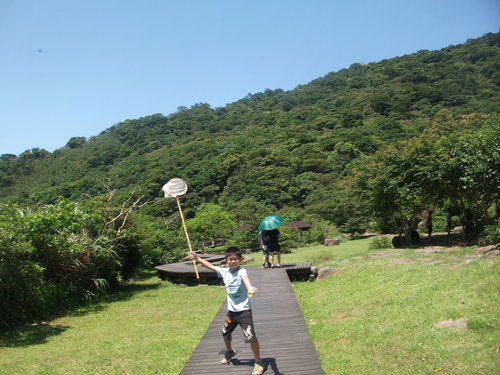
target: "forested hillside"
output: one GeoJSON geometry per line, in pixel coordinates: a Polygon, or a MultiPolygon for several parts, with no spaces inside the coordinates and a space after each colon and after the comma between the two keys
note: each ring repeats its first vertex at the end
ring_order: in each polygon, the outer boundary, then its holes
{"type": "Polygon", "coordinates": [[[399,141],[416,136],[442,117],[474,113],[493,113],[499,110],[498,86],[500,82],[499,34],[489,34],[481,38],[437,51],[420,51],[414,54],[365,65],[358,64],[315,80],[288,92],[277,89],[253,94],[227,106],[213,109],[209,105],[201,103],[166,116],[158,114],[117,124],[89,140],[78,136],[70,139],[66,146],[50,153],[42,149],[29,150],[18,156],[6,154],[1,156],[0,170],[1,198],[28,203],[51,203],[59,196],[76,199],[101,193],[105,183],[117,189],[140,188],[149,200],[160,195],[160,186],[171,176],[181,176],[188,181],[190,188],[189,201],[195,206],[208,201],[220,202],[226,209],[234,209],[242,200],[249,199],[279,209],[286,207],[311,207],[324,201],[326,195],[330,197],[343,179],[362,158],[399,141]]]}
{"type": "Polygon", "coordinates": [[[279,210],[288,207],[299,208],[344,226],[355,212],[364,215],[361,207],[351,207],[354,203],[351,199],[343,200],[344,182],[355,166],[377,151],[419,135],[434,123],[471,113],[492,114],[499,110],[500,61],[499,56],[499,33],[435,51],[423,51],[370,64],[357,63],[287,92],[279,89],[252,94],[236,102],[216,109],[201,103],[166,116],[158,114],[119,123],[88,140],[82,137],[71,138],[66,146],[50,153],[42,149],[29,150],[17,156],[8,154],[1,155],[0,170],[0,195],[1,199],[27,203],[50,203],[60,196],[75,200],[102,194],[105,185],[123,192],[138,188],[149,201],[159,196],[162,184],[170,177],[180,176],[188,182],[190,190],[187,200],[192,208],[206,202],[220,203],[228,211],[253,202],[279,210]]]}

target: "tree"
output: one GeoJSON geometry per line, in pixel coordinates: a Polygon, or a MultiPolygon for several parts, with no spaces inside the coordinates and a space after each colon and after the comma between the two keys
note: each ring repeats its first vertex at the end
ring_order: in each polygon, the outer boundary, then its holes
{"type": "Polygon", "coordinates": [[[69,139],[66,145],[66,147],[72,148],[76,148],[80,147],[86,143],[86,138],[84,137],[73,137],[69,139]]]}
{"type": "Polygon", "coordinates": [[[429,170],[421,181],[425,197],[438,205],[446,201],[450,202],[463,213],[466,209],[470,209],[480,222],[486,220],[488,213],[488,208],[499,201],[500,195],[499,189],[500,183],[500,131],[498,125],[500,116],[495,115],[472,114],[449,120],[442,125],[442,136],[433,149],[432,159],[435,170],[433,177],[429,170]]]}
{"type": "Polygon", "coordinates": [[[197,211],[194,218],[186,220],[186,224],[190,236],[194,240],[202,241],[203,240],[207,240],[226,239],[231,237],[233,231],[237,226],[231,214],[223,210],[219,205],[212,203],[206,203],[197,211]]]}
{"type": "Polygon", "coordinates": [[[453,118],[443,118],[421,135],[376,153],[365,165],[358,168],[356,172],[356,181],[359,194],[365,198],[375,216],[379,221],[391,214],[398,217],[405,226],[404,232],[408,237],[414,225],[414,219],[426,208],[443,206],[444,202],[451,202],[459,207],[461,212],[470,209],[481,219],[486,219],[488,208],[499,199],[500,172],[500,134],[497,115],[480,115],[476,114],[453,118]]]}

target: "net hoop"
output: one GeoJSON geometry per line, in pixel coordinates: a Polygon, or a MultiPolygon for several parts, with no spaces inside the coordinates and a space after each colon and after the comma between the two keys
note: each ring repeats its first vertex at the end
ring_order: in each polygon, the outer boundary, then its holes
{"type": "Polygon", "coordinates": [[[162,188],[165,197],[169,197],[174,198],[183,195],[187,192],[188,188],[186,182],[180,178],[171,178],[162,188]]]}

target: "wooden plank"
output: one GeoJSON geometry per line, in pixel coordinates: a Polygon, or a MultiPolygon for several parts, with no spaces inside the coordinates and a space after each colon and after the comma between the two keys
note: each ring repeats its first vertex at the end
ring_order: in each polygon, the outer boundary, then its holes
{"type": "MultiPolygon", "coordinates": [[[[178,276],[184,279],[189,280],[187,279],[195,280],[195,272],[192,263],[188,262],[180,262],[176,263],[168,264],[157,266],[155,267],[160,277],[165,278],[165,277],[174,279],[178,276]]],[[[281,269],[285,269],[290,277],[298,277],[302,279],[307,279],[311,268],[311,263],[307,262],[300,262],[302,263],[290,264],[284,264],[281,269]]],[[[217,278],[213,274],[213,272],[202,267],[198,267],[199,274],[206,279],[217,278]]],[[[220,256],[211,257],[209,256],[205,258],[212,262],[220,260],[220,256]]]]}
{"type": "MultiPolygon", "coordinates": [[[[325,375],[314,347],[285,269],[261,269],[255,266],[246,267],[253,285],[260,290],[253,298],[253,314],[256,333],[259,340],[261,352],[261,359],[266,369],[265,374],[298,375],[325,375]]],[[[236,329],[233,334],[233,347],[238,351],[235,359],[228,365],[223,365],[219,363],[225,351],[221,332],[224,319],[227,309],[224,301],[216,316],[183,369],[181,375],[219,374],[229,375],[250,374],[254,364],[254,358],[249,344],[245,344],[240,328],[236,329]]]]}

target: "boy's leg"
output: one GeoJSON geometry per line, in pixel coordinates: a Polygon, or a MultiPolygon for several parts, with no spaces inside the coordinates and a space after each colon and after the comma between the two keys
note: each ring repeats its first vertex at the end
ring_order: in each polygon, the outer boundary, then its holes
{"type": "Polygon", "coordinates": [[[260,353],[260,347],[259,343],[256,339],[255,341],[250,341],[250,345],[254,356],[255,358],[255,363],[252,371],[252,375],[254,374],[258,375],[263,374],[265,370],[264,366],[261,362],[260,353]]]}
{"type": "Polygon", "coordinates": [[[254,340],[256,341],[250,341],[250,345],[254,356],[257,363],[260,363],[260,348],[258,340],[254,340]]]}
{"type": "Polygon", "coordinates": [[[232,338],[231,336],[227,338],[225,336],[223,340],[227,350],[228,351],[234,350],[232,348],[232,338]]]}
{"type": "Polygon", "coordinates": [[[226,348],[226,352],[223,359],[222,358],[221,363],[225,364],[230,362],[235,353],[234,349],[232,347],[232,333],[238,324],[234,318],[232,313],[228,311],[225,320],[222,332],[223,338],[224,343],[226,348]]]}
{"type": "Polygon", "coordinates": [[[280,266],[281,266],[281,252],[278,252],[277,255],[277,265],[280,266]]]}
{"type": "Polygon", "coordinates": [[[263,250],[263,262],[262,267],[265,268],[267,266],[269,266],[269,254],[267,248],[266,248],[264,249],[263,250]]]}
{"type": "Polygon", "coordinates": [[[251,310],[247,310],[240,313],[238,317],[238,322],[241,328],[246,341],[250,344],[255,360],[256,365],[254,367],[253,373],[258,374],[262,374],[263,371],[263,367],[260,362],[261,361],[260,354],[260,346],[256,336],[253,321],[253,315],[251,310]]]}

